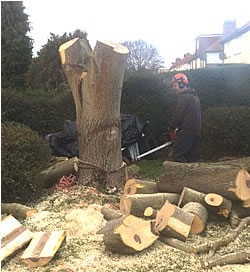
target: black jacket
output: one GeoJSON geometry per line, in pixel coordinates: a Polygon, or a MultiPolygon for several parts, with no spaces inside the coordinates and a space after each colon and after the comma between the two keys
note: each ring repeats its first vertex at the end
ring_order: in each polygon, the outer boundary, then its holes
{"type": "Polygon", "coordinates": [[[199,136],[201,132],[201,121],[202,123],[201,112],[200,101],[194,89],[189,88],[185,91],[181,93],[177,96],[177,100],[176,109],[173,117],[169,127],[170,127],[171,130],[178,128],[180,134],[193,135],[199,136]]]}

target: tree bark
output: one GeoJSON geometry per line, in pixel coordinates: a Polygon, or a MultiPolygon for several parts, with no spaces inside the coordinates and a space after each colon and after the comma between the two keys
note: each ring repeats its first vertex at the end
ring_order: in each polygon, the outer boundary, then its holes
{"type": "Polygon", "coordinates": [[[161,192],[182,193],[181,192],[184,186],[188,187],[195,190],[205,193],[214,193],[218,192],[224,197],[230,200],[238,200],[238,199],[234,192],[228,191],[229,188],[235,187],[234,182],[241,168],[250,169],[250,157],[247,157],[236,160],[213,163],[181,163],[169,161],[165,161],[162,168],[157,186],[158,191],[161,192]]]}
{"type": "Polygon", "coordinates": [[[79,152],[79,169],[78,178],[79,182],[86,184],[91,183],[97,183],[102,186],[117,186],[121,187],[125,181],[122,161],[121,144],[120,104],[123,80],[125,69],[128,50],[126,47],[106,41],[104,42],[97,41],[95,48],[92,53],[85,40],[75,39],[62,45],[59,50],[60,55],[63,68],[68,81],[75,101],[79,152]]]}
{"type": "Polygon", "coordinates": [[[11,215],[18,219],[24,219],[28,218],[33,214],[38,212],[37,209],[34,209],[23,205],[18,203],[1,203],[1,213],[8,214],[13,214],[11,215]]]}

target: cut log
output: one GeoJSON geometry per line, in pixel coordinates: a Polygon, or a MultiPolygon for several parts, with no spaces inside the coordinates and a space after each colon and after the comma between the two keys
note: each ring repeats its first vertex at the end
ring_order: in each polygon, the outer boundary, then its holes
{"type": "Polygon", "coordinates": [[[154,209],[158,210],[163,206],[167,199],[170,203],[175,204],[177,204],[179,198],[179,194],[167,193],[157,193],[155,194],[143,194],[127,195],[123,195],[120,200],[120,209],[121,213],[125,215],[130,214],[140,217],[144,217],[144,212],[147,207],[151,207],[154,209]]]}
{"type": "Polygon", "coordinates": [[[194,215],[194,219],[192,224],[190,232],[196,234],[203,232],[204,228],[205,228],[208,217],[208,213],[205,207],[201,204],[197,202],[188,202],[182,209],[185,211],[193,214],[194,215]]]}
{"type": "Polygon", "coordinates": [[[124,187],[124,194],[128,195],[137,194],[149,194],[158,193],[157,186],[156,188],[156,183],[148,181],[137,179],[129,179],[126,183],[124,187]]]}
{"type": "Polygon", "coordinates": [[[248,208],[250,207],[250,187],[247,186],[247,181],[250,181],[250,176],[246,169],[241,169],[238,173],[238,174],[235,180],[235,184],[236,188],[230,188],[227,190],[234,192],[238,199],[242,200],[243,202],[243,207],[248,208]]]}
{"type": "Polygon", "coordinates": [[[41,232],[35,233],[31,242],[21,257],[21,260],[31,267],[40,267],[45,265],[52,259],[59,248],[64,239],[66,235],[66,231],[56,231],[52,232],[41,232]]]}
{"type": "Polygon", "coordinates": [[[0,224],[1,242],[1,261],[23,246],[31,240],[33,236],[33,233],[23,226],[20,222],[16,220],[13,216],[9,215],[2,220],[0,224]]]}
{"type": "Polygon", "coordinates": [[[173,213],[169,218],[167,221],[167,225],[160,233],[165,236],[168,237],[176,238],[182,241],[186,241],[187,238],[190,232],[192,224],[194,219],[194,215],[185,211],[178,207],[173,205],[175,209],[173,213]]]}
{"type": "Polygon", "coordinates": [[[10,214],[14,217],[18,219],[24,219],[28,218],[33,214],[38,212],[38,210],[36,209],[31,208],[21,204],[17,203],[1,203],[1,213],[10,214]]]}
{"type": "Polygon", "coordinates": [[[138,218],[132,215],[129,215],[122,218],[116,219],[108,222],[106,226],[96,233],[99,234],[104,234],[104,243],[107,249],[113,252],[123,254],[132,254],[142,250],[150,246],[158,239],[158,235],[152,233],[152,221],[146,221],[140,218],[138,218]]]}
{"type": "Polygon", "coordinates": [[[51,187],[58,183],[61,177],[65,176],[69,176],[71,174],[76,175],[76,174],[78,170],[78,161],[77,157],[75,157],[68,159],[59,161],[54,164],[44,171],[42,173],[44,176],[44,181],[45,187],[51,187]]]}
{"type": "Polygon", "coordinates": [[[155,219],[157,214],[157,210],[156,210],[151,207],[147,207],[144,212],[144,216],[147,218],[151,219],[155,219]]]}
{"type": "Polygon", "coordinates": [[[112,252],[116,253],[118,252],[121,254],[133,254],[137,252],[136,250],[124,244],[121,239],[120,234],[118,234],[114,233],[115,227],[121,224],[121,223],[124,218],[123,216],[122,218],[114,219],[110,221],[108,221],[106,225],[98,231],[97,232],[96,234],[104,234],[103,239],[105,247],[112,252]]]}
{"type": "Polygon", "coordinates": [[[234,192],[228,191],[228,189],[234,187],[234,181],[238,173],[241,168],[250,169],[250,157],[240,159],[236,160],[213,163],[182,163],[169,161],[165,161],[161,170],[159,181],[157,185],[158,192],[180,193],[185,186],[198,191],[205,193],[214,193],[218,192],[224,197],[230,200],[236,200],[238,199],[234,192]]]}
{"type": "Polygon", "coordinates": [[[123,215],[105,206],[101,208],[101,213],[103,214],[105,219],[109,221],[110,220],[121,218],[123,215]]]}
{"type": "Polygon", "coordinates": [[[250,261],[250,251],[242,251],[240,252],[228,254],[227,255],[204,261],[201,262],[201,267],[204,268],[209,268],[215,266],[219,266],[231,264],[240,264],[249,263],[250,261]]]}
{"type": "Polygon", "coordinates": [[[204,200],[210,207],[214,207],[214,210],[218,213],[216,214],[221,214],[225,217],[227,218],[229,216],[232,206],[232,201],[225,198],[220,195],[213,193],[211,193],[206,195],[204,200]]]}
{"type": "Polygon", "coordinates": [[[121,134],[120,105],[123,80],[126,66],[127,56],[129,52],[127,48],[119,44],[114,43],[110,41],[97,41],[95,48],[92,52],[87,40],[76,38],[60,46],[59,51],[64,72],[69,83],[73,96],[76,108],[76,114],[78,138],[79,156],[79,162],[78,181],[83,184],[96,184],[104,187],[123,186],[125,182],[125,174],[121,151],[121,134]]]}
{"type": "Polygon", "coordinates": [[[167,225],[170,218],[175,212],[176,208],[176,206],[172,204],[167,201],[165,203],[156,213],[155,227],[159,232],[163,230],[167,225]]]}
{"type": "Polygon", "coordinates": [[[247,217],[243,219],[242,220],[237,228],[233,230],[228,234],[224,236],[220,239],[218,239],[212,243],[208,243],[195,247],[193,247],[193,252],[197,254],[201,253],[210,252],[208,251],[212,250],[216,251],[219,248],[227,245],[231,242],[236,239],[236,238],[250,223],[250,217],[247,217]]]}
{"type": "Polygon", "coordinates": [[[227,218],[229,216],[232,206],[232,201],[225,198],[220,195],[212,193],[208,194],[205,194],[201,192],[191,189],[187,187],[184,187],[181,193],[180,198],[178,204],[178,206],[182,207],[186,204],[190,202],[197,202],[201,204],[207,209],[209,214],[215,214],[222,215],[227,218]]]}

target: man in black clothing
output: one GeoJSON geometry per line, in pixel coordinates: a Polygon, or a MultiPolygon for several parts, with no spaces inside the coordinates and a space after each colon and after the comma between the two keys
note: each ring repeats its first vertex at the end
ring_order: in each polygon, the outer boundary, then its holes
{"type": "Polygon", "coordinates": [[[201,131],[201,110],[199,97],[197,95],[195,90],[189,87],[189,83],[186,75],[180,73],[175,75],[171,81],[173,85],[173,89],[177,95],[177,100],[176,109],[173,117],[171,123],[170,121],[169,129],[172,140],[176,137],[174,142],[174,146],[173,153],[174,161],[179,162],[195,162],[197,159],[197,149],[200,135],[201,131]]]}

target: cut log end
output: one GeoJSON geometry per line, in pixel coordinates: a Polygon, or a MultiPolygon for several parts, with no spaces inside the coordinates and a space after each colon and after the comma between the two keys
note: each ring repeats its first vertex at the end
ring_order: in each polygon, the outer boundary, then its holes
{"type": "Polygon", "coordinates": [[[35,258],[31,258],[23,259],[22,261],[28,265],[30,267],[40,267],[44,266],[50,262],[50,260],[54,257],[52,256],[53,257],[49,257],[35,258]]]}
{"type": "Polygon", "coordinates": [[[76,39],[73,39],[63,44],[59,47],[59,51],[58,49],[61,59],[61,63],[64,64],[66,60],[65,54],[65,50],[74,44],[79,38],[74,38],[76,39]]]}
{"type": "Polygon", "coordinates": [[[235,180],[235,182],[236,188],[229,188],[228,191],[230,191],[234,192],[238,199],[243,200],[241,201],[250,203],[250,189],[247,185],[247,181],[250,181],[250,176],[248,172],[244,168],[239,171],[235,180]]]}
{"type": "Polygon", "coordinates": [[[136,179],[129,179],[126,183],[124,187],[124,194],[127,195],[132,195],[136,193],[136,179]]]}
{"type": "Polygon", "coordinates": [[[146,221],[136,217],[132,215],[127,215],[129,216],[125,217],[122,223],[116,227],[114,233],[118,234],[119,233],[122,240],[124,244],[130,247],[131,247],[137,251],[141,251],[146,248],[147,248],[153,244],[158,238],[158,236],[152,233],[151,226],[151,221],[146,221]]]}
{"type": "Polygon", "coordinates": [[[126,215],[130,214],[131,208],[131,201],[130,199],[125,196],[127,195],[123,195],[120,200],[120,210],[121,214],[126,215]]]}
{"type": "Polygon", "coordinates": [[[212,193],[210,193],[205,196],[205,201],[208,205],[212,206],[216,206],[216,207],[220,206],[223,202],[223,197],[220,195],[212,193]]]}
{"type": "Polygon", "coordinates": [[[38,212],[38,210],[36,209],[32,209],[28,211],[27,210],[26,217],[27,218],[28,218],[32,216],[33,214],[38,212]]]}
{"type": "Polygon", "coordinates": [[[100,42],[111,47],[113,47],[113,50],[118,53],[123,54],[128,54],[129,52],[129,50],[127,49],[128,48],[122,45],[108,40],[103,40],[105,41],[98,41],[100,42]]]}

